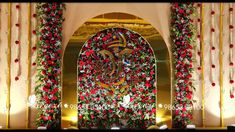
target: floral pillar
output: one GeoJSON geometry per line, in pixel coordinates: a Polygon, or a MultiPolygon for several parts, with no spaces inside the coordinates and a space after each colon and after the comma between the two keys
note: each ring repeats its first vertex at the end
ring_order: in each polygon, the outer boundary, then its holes
{"type": "Polygon", "coordinates": [[[192,75],[193,68],[192,65],[193,60],[192,58],[192,54],[193,44],[195,39],[194,36],[195,34],[193,28],[193,21],[190,17],[194,12],[195,8],[192,3],[172,3],[171,8],[171,38],[173,42],[172,46],[172,50],[174,58],[173,65],[174,63],[175,76],[175,80],[174,84],[175,88],[174,95],[174,104],[173,104],[175,109],[173,111],[173,127],[178,128],[182,128],[186,127],[186,125],[190,124],[192,119],[192,95],[194,87],[193,88],[192,75]]]}
{"type": "Polygon", "coordinates": [[[37,86],[35,89],[35,93],[37,97],[37,107],[39,112],[37,120],[36,119],[37,126],[44,126],[48,128],[60,128],[61,106],[60,108],[61,96],[61,82],[60,78],[61,74],[61,54],[62,44],[61,46],[62,38],[62,24],[63,20],[62,13],[63,15],[64,4],[58,3],[41,3],[37,5],[37,15],[39,23],[38,28],[38,37],[39,39],[37,47],[38,51],[37,60],[37,69],[38,73],[37,75],[38,79],[37,86]]]}

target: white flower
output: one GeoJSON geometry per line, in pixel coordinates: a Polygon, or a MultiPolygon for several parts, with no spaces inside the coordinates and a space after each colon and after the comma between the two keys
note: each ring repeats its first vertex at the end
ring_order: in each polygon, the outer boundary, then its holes
{"type": "Polygon", "coordinates": [[[128,108],[128,106],[130,102],[130,95],[128,94],[129,95],[125,95],[123,98],[123,102],[119,103],[125,108],[128,108]]]}

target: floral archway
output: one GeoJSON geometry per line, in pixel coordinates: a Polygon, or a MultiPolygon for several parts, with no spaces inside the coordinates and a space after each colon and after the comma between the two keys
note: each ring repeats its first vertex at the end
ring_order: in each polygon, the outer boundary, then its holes
{"type": "Polygon", "coordinates": [[[86,41],[81,50],[78,59],[78,79],[78,128],[84,127],[88,128],[92,127],[105,128],[109,128],[116,125],[121,126],[125,126],[129,128],[146,128],[152,125],[156,124],[156,81],[156,62],[154,53],[148,42],[138,34],[127,29],[121,28],[109,28],[99,32],[86,41]]]}

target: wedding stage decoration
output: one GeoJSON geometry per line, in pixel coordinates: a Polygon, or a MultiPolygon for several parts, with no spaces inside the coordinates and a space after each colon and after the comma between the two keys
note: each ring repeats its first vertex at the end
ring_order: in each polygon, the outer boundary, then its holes
{"type": "Polygon", "coordinates": [[[117,126],[131,128],[146,128],[152,125],[156,124],[156,62],[154,52],[146,40],[138,34],[132,31],[122,28],[109,28],[99,32],[86,41],[81,50],[78,59],[78,111],[78,128],[111,128],[117,126]]]}
{"type": "Polygon", "coordinates": [[[192,15],[195,11],[194,3],[172,3],[171,6],[171,37],[173,41],[172,48],[173,56],[174,56],[173,60],[173,64],[175,69],[174,90],[175,88],[173,107],[174,105],[173,116],[173,127],[176,128],[184,128],[189,124],[191,123],[192,119],[192,96],[194,88],[193,83],[192,76],[193,68],[192,64],[193,60],[192,52],[193,48],[193,44],[195,40],[195,32],[193,24],[193,21],[191,17],[192,15]]]}
{"type": "Polygon", "coordinates": [[[37,47],[38,51],[37,62],[37,72],[38,70],[37,79],[38,77],[37,85],[35,88],[35,92],[37,99],[38,117],[36,121],[37,126],[41,126],[49,128],[60,128],[60,116],[61,107],[60,109],[61,95],[61,84],[60,80],[61,70],[61,55],[62,47],[61,43],[62,39],[62,28],[63,16],[62,16],[65,5],[61,3],[38,3],[37,6],[37,13],[36,15],[39,22],[38,28],[38,32],[37,34],[39,39],[37,47]]]}

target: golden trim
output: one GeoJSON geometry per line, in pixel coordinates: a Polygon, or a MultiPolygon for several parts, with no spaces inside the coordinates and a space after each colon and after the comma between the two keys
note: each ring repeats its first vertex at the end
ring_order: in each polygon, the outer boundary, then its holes
{"type": "Polygon", "coordinates": [[[204,75],[204,23],[205,25],[204,20],[204,10],[205,6],[202,2],[201,7],[201,31],[200,35],[201,34],[200,42],[201,56],[201,60],[200,58],[201,64],[201,79],[202,95],[202,126],[205,127],[205,98],[204,100],[205,96],[205,84],[204,80],[205,82],[204,75]]]}
{"type": "Polygon", "coordinates": [[[6,128],[9,128],[10,124],[10,95],[11,79],[11,3],[9,3],[8,6],[8,42],[7,57],[8,69],[7,80],[8,78],[7,83],[7,107],[6,105],[7,109],[7,113],[6,124],[6,128]]]}
{"type": "Polygon", "coordinates": [[[223,96],[223,3],[220,3],[220,18],[219,25],[220,23],[219,28],[220,28],[219,45],[219,58],[220,70],[219,68],[220,72],[220,126],[222,127],[224,126],[223,113],[223,107],[224,103],[223,96]]]}
{"type": "MultiPolygon", "coordinates": [[[[28,57],[27,59],[28,63],[27,61],[28,67],[27,82],[27,99],[29,98],[31,90],[31,3],[29,3],[28,6],[28,57]]],[[[26,110],[26,128],[29,128],[29,122],[30,118],[29,120],[30,109],[28,105],[25,107],[27,107],[26,110]]]]}

